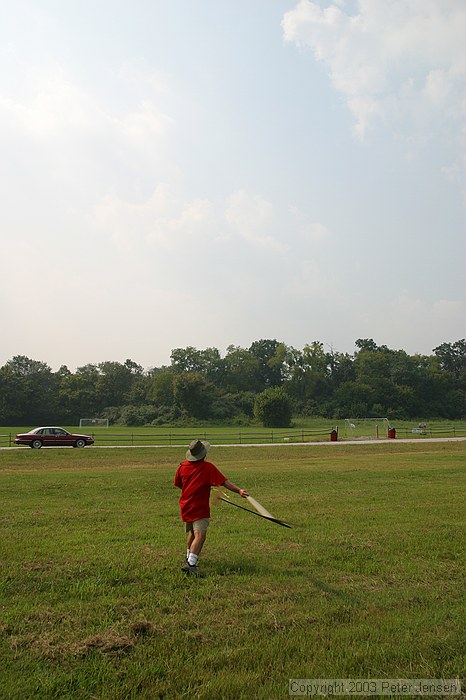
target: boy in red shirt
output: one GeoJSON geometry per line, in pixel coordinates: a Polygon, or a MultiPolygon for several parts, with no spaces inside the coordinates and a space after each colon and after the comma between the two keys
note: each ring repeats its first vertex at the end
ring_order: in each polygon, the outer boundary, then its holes
{"type": "Polygon", "coordinates": [[[194,440],[189,446],[186,456],[186,461],[182,462],[178,468],[174,480],[174,485],[181,489],[181,495],[179,500],[181,517],[187,534],[187,559],[181,570],[188,574],[198,576],[197,561],[206,538],[206,533],[210,520],[210,492],[212,486],[222,486],[240,495],[245,498],[249,495],[247,491],[238,487],[226,478],[212,463],[205,461],[208,447],[208,443],[200,440],[194,440]]]}

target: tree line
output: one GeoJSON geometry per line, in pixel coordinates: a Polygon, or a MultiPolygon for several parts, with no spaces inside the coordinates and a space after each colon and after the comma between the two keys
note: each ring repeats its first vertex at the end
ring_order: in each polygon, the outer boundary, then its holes
{"type": "Polygon", "coordinates": [[[64,365],[54,372],[47,364],[21,355],[13,357],[0,368],[0,426],[58,423],[76,425],[80,418],[104,417],[112,423],[131,425],[157,425],[186,423],[190,421],[211,421],[245,425],[258,421],[266,425],[288,425],[293,415],[333,418],[386,417],[393,419],[439,418],[462,419],[466,417],[466,339],[439,345],[428,355],[412,355],[377,344],[371,339],[357,339],[353,354],[325,350],[321,342],[315,341],[298,350],[274,339],[260,339],[247,348],[230,345],[224,356],[215,347],[199,350],[194,347],[178,348],[171,352],[170,365],[146,369],[129,358],[123,363],[111,361],[85,365],[72,372],[64,365]]]}

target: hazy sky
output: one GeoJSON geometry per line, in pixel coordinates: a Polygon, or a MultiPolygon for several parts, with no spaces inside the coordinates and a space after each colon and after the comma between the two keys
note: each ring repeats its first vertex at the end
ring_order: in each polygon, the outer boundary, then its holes
{"type": "Polygon", "coordinates": [[[1,322],[0,365],[19,354],[46,362],[54,369],[129,358],[147,368],[169,363],[173,347],[217,347],[223,355],[230,344],[246,347],[260,338],[274,338],[298,348],[316,340],[337,351],[353,353],[355,339],[369,337],[392,348],[428,354],[439,344],[466,337],[466,3],[462,0],[361,0],[357,1],[257,0],[0,0],[0,188],[1,322]]]}

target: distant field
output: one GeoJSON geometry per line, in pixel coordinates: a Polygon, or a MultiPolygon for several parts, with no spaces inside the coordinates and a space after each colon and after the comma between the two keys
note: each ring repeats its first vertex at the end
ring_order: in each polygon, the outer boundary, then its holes
{"type": "MultiPolygon", "coordinates": [[[[176,427],[167,426],[153,427],[139,427],[111,426],[107,428],[97,427],[61,426],[73,432],[93,434],[97,445],[186,445],[195,437],[208,440],[213,444],[242,444],[300,442],[329,441],[331,431],[338,428],[338,440],[348,440],[362,438],[376,438],[383,439],[387,437],[385,425],[376,426],[375,422],[355,423],[353,428],[349,428],[344,421],[316,418],[297,424],[290,428],[267,429],[259,426],[247,427],[210,426],[176,427]]],[[[466,436],[466,422],[435,421],[427,423],[427,428],[420,433],[417,421],[393,421],[398,437],[409,437],[415,439],[426,437],[466,436]]],[[[0,446],[12,446],[16,432],[26,432],[35,426],[20,426],[18,427],[0,427],[0,446]]]]}
{"type": "MultiPolygon", "coordinates": [[[[335,427],[335,423],[323,419],[314,425],[296,428],[268,429],[259,426],[253,427],[204,426],[182,427],[163,426],[159,427],[140,427],[110,426],[108,428],[96,427],[61,426],[72,432],[90,434],[94,436],[96,445],[187,445],[196,437],[207,440],[214,444],[232,444],[272,442],[329,440],[329,434],[335,427]]],[[[0,427],[0,446],[12,445],[17,432],[26,432],[35,426],[0,427]]]]}
{"type": "Polygon", "coordinates": [[[465,467],[466,443],[396,443],[342,446],[337,450],[314,447],[212,447],[210,457],[227,476],[248,490],[275,515],[296,524],[290,531],[221,503],[212,513],[212,523],[200,562],[203,580],[186,579],[179,569],[185,552],[173,476],[184,449],[82,450],[17,450],[0,453],[0,697],[12,700],[166,698],[275,700],[288,697],[288,678],[454,678],[464,676],[465,467]]]}

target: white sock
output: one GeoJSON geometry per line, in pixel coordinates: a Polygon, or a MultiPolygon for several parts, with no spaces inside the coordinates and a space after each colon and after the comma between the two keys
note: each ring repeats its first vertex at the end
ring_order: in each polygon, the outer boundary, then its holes
{"type": "Polygon", "coordinates": [[[188,564],[192,566],[196,564],[198,560],[198,555],[191,553],[190,553],[188,557],[188,564]]]}
{"type": "Polygon", "coordinates": [[[186,554],[186,559],[188,559],[190,554],[190,550],[188,548],[186,554]]]}

